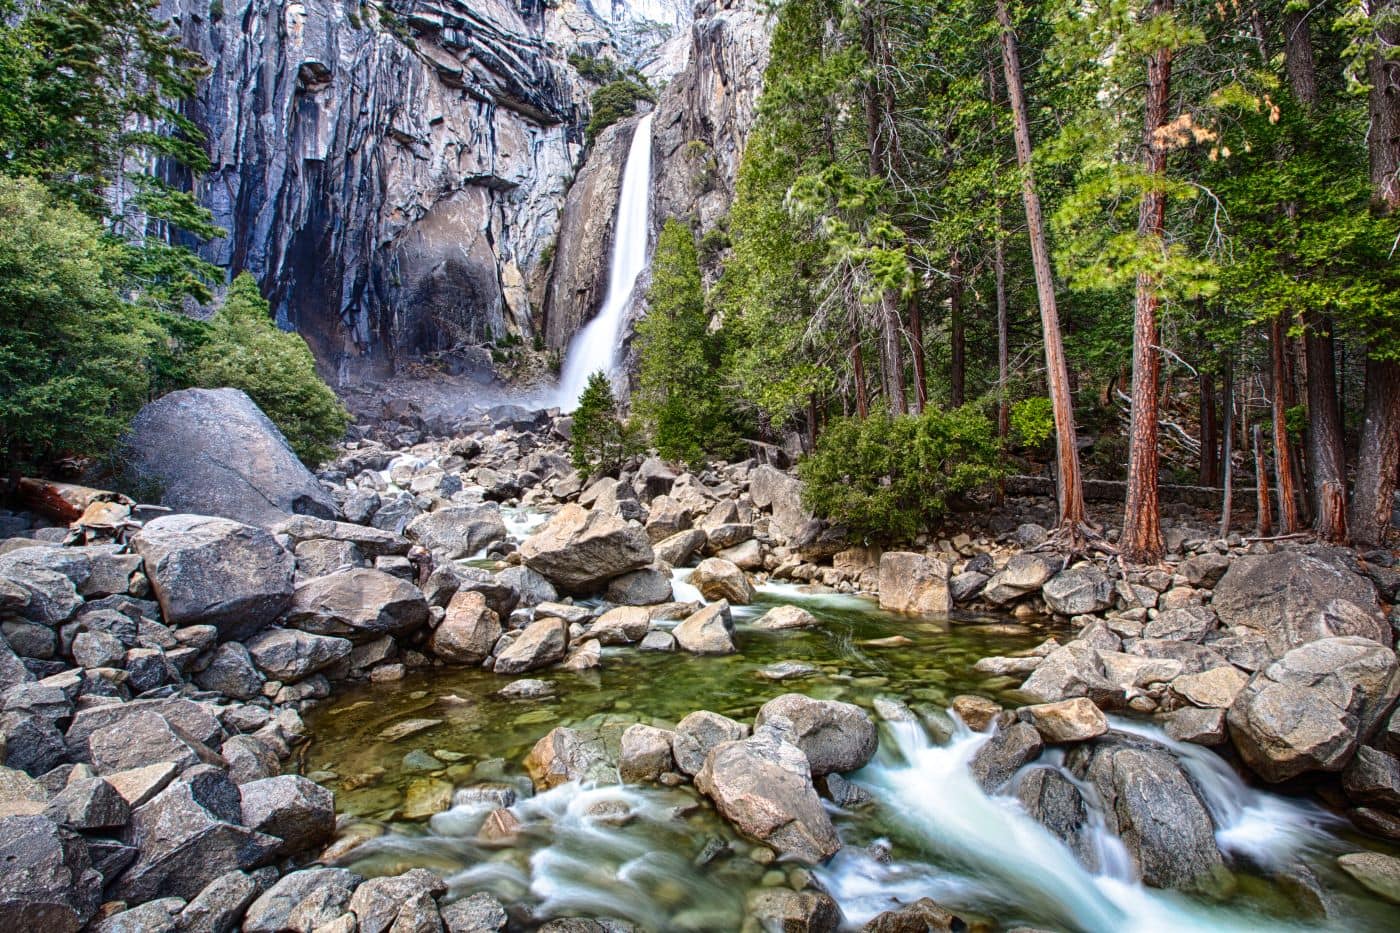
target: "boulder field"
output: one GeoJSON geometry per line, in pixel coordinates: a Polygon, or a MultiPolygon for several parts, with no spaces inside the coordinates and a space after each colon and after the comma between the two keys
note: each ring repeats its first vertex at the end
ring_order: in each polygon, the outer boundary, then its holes
{"type": "MultiPolygon", "coordinates": [[[[1063,632],[1021,655],[982,659],[976,670],[1018,688],[1028,705],[1010,710],[981,697],[957,697],[953,713],[989,737],[971,761],[972,776],[989,792],[1008,792],[1089,864],[1093,855],[1081,841],[1091,787],[1146,884],[1209,891],[1223,873],[1211,814],[1169,746],[1113,728],[1105,712],[1155,718],[1174,740],[1221,748],[1265,783],[1308,782],[1365,832],[1400,841],[1400,673],[1391,611],[1400,583],[1392,555],[1176,533],[1163,566],[1122,570],[1035,549],[1045,530],[1029,524],[932,540],[909,552],[846,546],[841,533],[802,511],[800,482],[758,459],[688,473],[654,459],[635,461],[619,476],[583,479],[564,456],[569,420],[510,411],[437,439],[404,422],[363,430],[314,478],[315,494],[248,517],[141,511],[121,538],[91,528],[50,528],[22,514],[0,518],[0,754],[0,928],[60,930],[503,930],[506,910],[485,894],[451,902],[441,881],[424,870],[368,881],[334,865],[335,807],[332,792],[285,768],[308,737],[301,715],[347,681],[390,682],[435,666],[471,665],[495,672],[522,697],[541,686],[527,675],[550,666],[582,671],[605,663],[603,647],[726,655],[754,635],[732,617],[770,579],[878,595],[882,607],[917,618],[966,607],[1057,619],[1063,632]],[[673,568],[686,566],[705,603],[676,599],[673,568]],[[1065,770],[1025,767],[1051,753],[1065,770]]],[[[540,791],[574,780],[692,784],[740,834],[788,859],[819,864],[842,846],[825,805],[861,806],[862,790],[842,777],[869,763],[879,744],[875,721],[860,707],[791,693],[775,696],[747,723],[699,710],[669,728],[637,722],[614,748],[586,730],[559,727],[538,740],[522,764],[540,791]]],[[[824,892],[763,892],[749,912],[793,929],[834,930],[841,913],[824,892]]],[[[751,624],[775,634],[822,624],[809,611],[782,605],[751,624]]],[[[875,919],[873,929],[903,929],[928,914],[948,929],[955,920],[929,901],[875,919]]],[[[1340,866],[1376,891],[1394,884],[1391,864],[1348,855],[1340,866]]],[[[487,825],[508,840],[515,818],[504,801],[487,825]]],[[[405,818],[426,818],[451,801],[423,798],[405,818]]],[[[913,715],[892,701],[882,719],[913,715]]]]}

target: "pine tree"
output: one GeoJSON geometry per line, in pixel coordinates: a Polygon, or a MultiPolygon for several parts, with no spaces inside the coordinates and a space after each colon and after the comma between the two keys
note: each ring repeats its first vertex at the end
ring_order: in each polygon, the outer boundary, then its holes
{"type": "Polygon", "coordinates": [[[627,436],[610,382],[604,372],[598,371],[590,376],[573,416],[571,440],[572,464],[584,479],[597,475],[610,473],[618,469],[627,455],[627,436]]]}

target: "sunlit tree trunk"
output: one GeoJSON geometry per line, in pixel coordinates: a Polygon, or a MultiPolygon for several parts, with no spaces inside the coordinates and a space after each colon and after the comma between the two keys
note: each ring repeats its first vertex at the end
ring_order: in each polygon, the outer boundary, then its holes
{"type": "Polygon", "coordinates": [[[1045,347],[1047,380],[1056,429],[1059,527],[1076,535],[1085,518],[1085,512],[1067,367],[1065,359],[1043,217],[1031,163],[1032,148],[1017,45],[1008,8],[1008,0],[996,0],[996,14],[999,25],[1003,67],[1013,119],[1015,148],[1022,179],[1022,188],[1045,347]]]}
{"type": "MultiPolygon", "coordinates": [[[[1155,563],[1163,557],[1164,545],[1161,531],[1158,483],[1159,386],[1161,362],[1158,347],[1158,312],[1160,304],[1160,283],[1154,274],[1144,270],[1137,275],[1134,321],[1132,395],[1128,483],[1120,548],[1125,558],[1141,563],[1155,563]]],[[[1141,239],[1160,240],[1164,234],[1165,200],[1162,190],[1151,182],[1165,174],[1166,150],[1157,130],[1166,122],[1172,55],[1168,47],[1155,50],[1148,58],[1144,142],[1144,171],[1150,182],[1140,205],[1138,234],[1141,239]]],[[[1152,17],[1170,12],[1173,0],[1153,0],[1150,10],[1152,17]]]]}

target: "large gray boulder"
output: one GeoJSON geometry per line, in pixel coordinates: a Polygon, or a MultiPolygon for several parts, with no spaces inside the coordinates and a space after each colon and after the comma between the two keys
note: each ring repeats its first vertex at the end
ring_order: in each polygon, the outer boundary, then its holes
{"type": "Polygon", "coordinates": [[[599,783],[617,783],[617,771],[609,760],[602,737],[596,733],[567,727],[557,727],[538,740],[525,759],[523,766],[538,790],[547,790],[570,781],[591,781],[599,783]]]}
{"type": "Polygon", "coordinates": [[[416,586],[388,573],[366,568],[354,568],[311,579],[298,586],[282,621],[286,626],[315,634],[348,638],[356,644],[374,640],[385,635],[400,636],[414,632],[428,623],[429,607],[423,594],[416,586]]]}
{"type": "Polygon", "coordinates": [[[917,553],[892,551],[881,554],[879,566],[879,600],[881,608],[895,612],[919,614],[939,614],[948,612],[952,604],[949,588],[950,567],[944,560],[917,553]]]}
{"type": "Polygon", "coordinates": [[[38,933],[77,933],[95,913],[102,899],[102,877],[92,868],[87,847],[82,837],[41,815],[19,815],[0,820],[0,929],[38,933]]]}
{"type": "Polygon", "coordinates": [[[1400,694],[1400,667],[1395,652],[1374,641],[1356,636],[1316,640],[1293,649],[1263,671],[1256,673],[1231,706],[1227,715],[1232,742],[1243,760],[1266,781],[1280,782],[1310,771],[1342,771],[1360,745],[1379,727],[1400,694]]]}
{"type": "Polygon", "coordinates": [[[713,749],[695,778],[695,787],[713,800],[718,810],[742,835],[773,847],[780,855],[810,863],[821,863],[841,849],[841,842],[813,786],[808,758],[780,725],[772,722],[755,730],[754,736],[743,740],[723,743],[713,749]]]}
{"type": "Polygon", "coordinates": [[[791,739],[807,756],[812,777],[855,771],[869,762],[876,752],[878,742],[875,725],[868,714],[858,706],[838,701],[813,699],[801,694],[792,693],[782,695],[764,704],[759,710],[755,720],[756,731],[768,722],[782,718],[790,729],[791,739]]]}
{"type": "Polygon", "coordinates": [[[330,520],[306,515],[296,515],[281,521],[271,529],[275,534],[286,535],[298,544],[310,541],[327,541],[351,545],[364,557],[373,558],[381,556],[407,554],[411,546],[409,539],[394,533],[362,524],[330,520]]]}
{"type": "Polygon", "coordinates": [[[1052,612],[1068,616],[1098,613],[1111,607],[1114,601],[1115,591],[1113,582],[1097,567],[1085,566],[1064,570],[1046,582],[1042,588],[1042,594],[1047,606],[1052,612]]]}
{"type": "Polygon", "coordinates": [[[711,750],[723,743],[742,740],[750,733],[748,726],[714,712],[702,710],[690,713],[679,722],[671,737],[672,753],[678,767],[683,773],[694,776],[702,767],[711,750]]]}
{"type": "Polygon", "coordinates": [[[307,933],[323,925],[328,925],[347,913],[352,894],[361,877],[341,868],[309,868],[286,874],[251,903],[243,919],[242,933],[284,933],[288,931],[307,933]]]}
{"type": "Polygon", "coordinates": [[[690,576],[688,582],[697,588],[707,600],[726,600],[733,605],[747,605],[755,599],[757,594],[746,573],[733,562],[713,556],[702,561],[690,576]]]}
{"type": "Polygon", "coordinates": [[[1359,636],[1393,647],[1394,635],[1383,617],[1373,582],[1347,568],[1339,555],[1324,551],[1315,555],[1296,551],[1282,551],[1272,554],[1244,556],[1236,559],[1215,587],[1211,606],[1226,627],[1247,629],[1265,637],[1275,657],[1310,641],[1339,636],[1359,636]]]}
{"type": "Polygon", "coordinates": [[[800,480],[767,464],[755,468],[750,477],[750,496],[756,507],[770,511],[772,516],[769,525],[770,537],[781,543],[793,542],[813,518],[812,513],[802,506],[802,484],[800,480]]]}
{"type": "Polygon", "coordinates": [[[419,516],[408,523],[404,533],[409,539],[450,560],[472,557],[483,551],[492,544],[505,540],[507,531],[496,503],[487,503],[479,506],[454,506],[438,509],[419,516]]]}
{"type": "Polygon", "coordinates": [[[568,622],[559,618],[544,618],[531,623],[497,657],[492,668],[495,672],[501,674],[518,674],[548,666],[563,660],[568,646],[568,622]]]}
{"type": "Polygon", "coordinates": [[[1103,813],[1107,828],[1123,842],[1144,883],[1158,888],[1206,889],[1218,880],[1224,862],[1215,840],[1215,827],[1208,810],[1185,772],[1169,751],[1147,742],[1116,735],[1073,748],[1066,759],[1071,771],[1094,787],[1104,802],[1103,813]]]}
{"type": "Polygon", "coordinates": [[[645,531],[640,525],[625,522],[614,514],[600,510],[587,510],[575,504],[569,504],[519,547],[526,566],[542,575],[562,591],[574,593],[589,593],[599,591],[611,580],[626,573],[648,566],[655,558],[645,531]]]}
{"type": "Polygon", "coordinates": [[[1003,569],[994,574],[984,587],[983,596],[987,601],[997,605],[1005,605],[1036,592],[1051,578],[1055,571],[1049,560],[1036,554],[1022,553],[1011,556],[1003,569]]]}
{"type": "Polygon", "coordinates": [[[672,634],[681,649],[696,654],[731,654],[737,651],[729,603],[722,599],[698,610],[673,629],[672,634]]]}
{"type": "Polygon", "coordinates": [[[216,389],[188,389],[170,393],[144,406],[133,421],[124,441],[122,455],[127,473],[137,490],[160,489],[160,503],[175,510],[218,516],[268,527],[295,513],[334,519],[338,513],[335,502],[294,454],[281,432],[243,391],[230,388],[216,389]]]}
{"type": "Polygon", "coordinates": [[[169,515],[152,520],[132,538],[131,548],[145,560],[146,572],[167,625],[214,625],[224,639],[241,639],[251,636],[278,617],[291,601],[295,560],[266,530],[223,518],[194,515],[169,515]]]}
{"type": "Polygon", "coordinates": [[[297,855],[325,845],[334,836],[335,828],[334,796],[330,791],[302,776],[289,774],[269,777],[244,783],[238,787],[241,799],[241,823],[252,830],[278,837],[283,841],[277,854],[283,857],[297,855]]]}
{"type": "Polygon", "coordinates": [[[488,657],[502,631],[497,613],[488,607],[486,598],[482,593],[471,590],[459,590],[446,607],[445,617],[431,636],[428,646],[434,655],[450,663],[477,665],[488,657]]]}

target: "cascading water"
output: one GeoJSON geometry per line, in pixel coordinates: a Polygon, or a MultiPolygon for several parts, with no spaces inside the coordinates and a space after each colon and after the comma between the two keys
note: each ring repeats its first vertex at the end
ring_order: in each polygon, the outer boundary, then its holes
{"type": "Polygon", "coordinates": [[[560,409],[571,411],[575,408],[592,373],[601,370],[611,376],[627,309],[637,280],[647,264],[651,175],[652,114],[647,114],[637,123],[625,165],[617,212],[607,292],[601,311],[570,342],[555,400],[560,409]]]}

